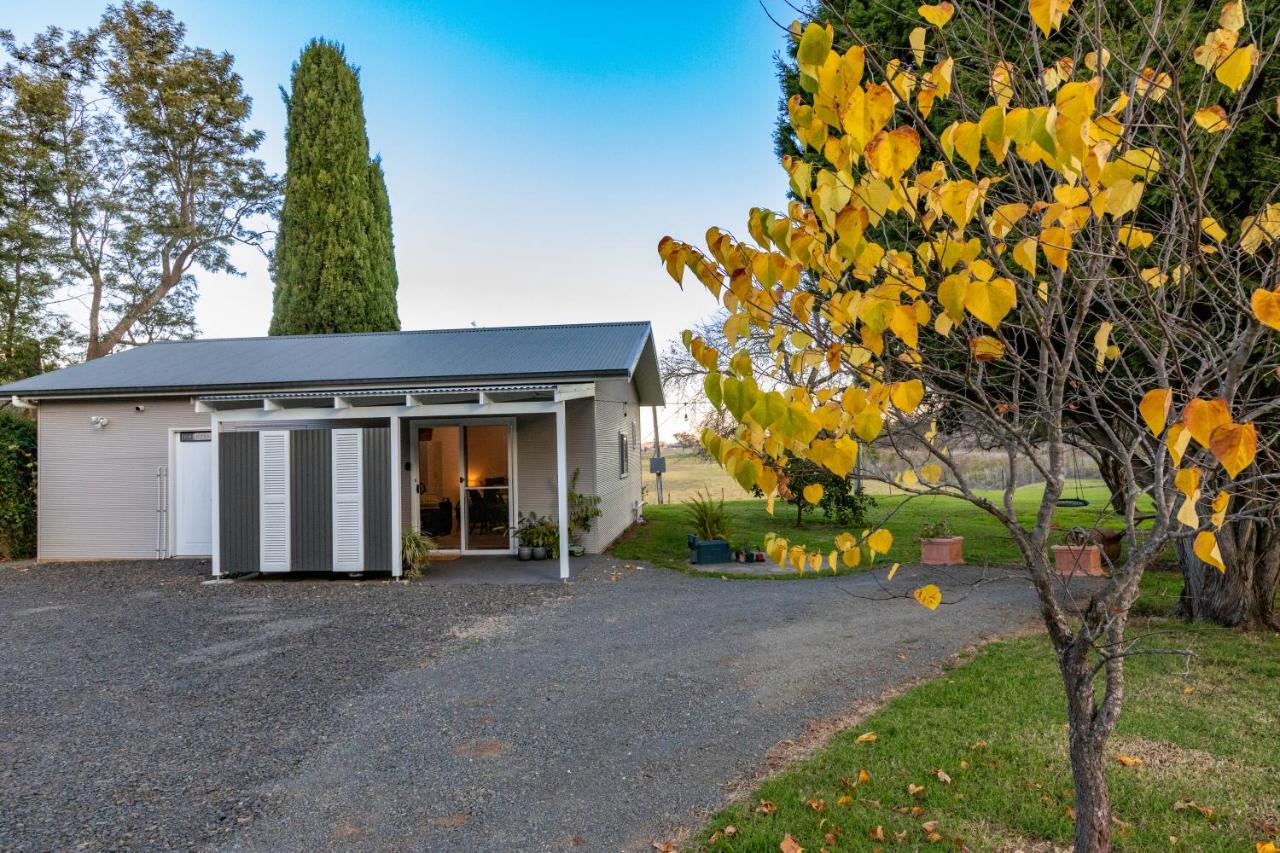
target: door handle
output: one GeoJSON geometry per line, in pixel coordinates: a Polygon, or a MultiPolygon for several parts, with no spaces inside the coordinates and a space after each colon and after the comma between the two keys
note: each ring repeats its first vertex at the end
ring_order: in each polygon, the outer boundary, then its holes
{"type": "Polygon", "coordinates": [[[415,485],[415,490],[417,494],[421,495],[425,493],[425,486],[420,482],[415,485]]]}

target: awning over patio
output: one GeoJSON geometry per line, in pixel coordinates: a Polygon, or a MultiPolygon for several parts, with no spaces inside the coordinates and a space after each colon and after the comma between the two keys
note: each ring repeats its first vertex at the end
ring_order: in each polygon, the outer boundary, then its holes
{"type": "MultiPolygon", "coordinates": [[[[336,555],[342,549],[345,518],[358,529],[371,514],[364,508],[374,501],[386,510],[390,539],[390,564],[393,577],[402,574],[402,557],[399,545],[402,527],[401,480],[404,420],[430,418],[477,418],[540,414],[555,416],[557,511],[560,539],[560,578],[569,579],[569,529],[566,418],[566,401],[595,396],[595,383],[543,383],[399,388],[346,388],[273,391],[258,393],[208,395],[195,399],[196,410],[211,414],[212,442],[213,545],[212,564],[214,576],[222,574],[222,501],[220,452],[227,431],[257,430],[264,440],[258,458],[257,495],[261,508],[257,516],[261,565],[267,566],[267,550],[291,547],[288,512],[275,509],[267,487],[273,484],[289,503],[289,481],[316,481],[297,468],[308,463],[290,459],[283,435],[293,425],[304,422],[333,432],[331,455],[324,460],[332,478],[326,494],[333,503],[334,570],[347,570],[355,557],[340,562],[336,555]],[[360,426],[373,419],[386,420],[389,426],[387,477],[377,477],[378,491],[389,490],[389,494],[369,495],[354,486],[346,492],[341,481],[347,460],[368,459],[361,451],[360,426]],[[346,509],[343,500],[361,504],[346,509]]],[[[288,561],[276,559],[277,570],[288,570],[288,561]]],[[[303,536],[307,528],[295,526],[303,536]]]]}

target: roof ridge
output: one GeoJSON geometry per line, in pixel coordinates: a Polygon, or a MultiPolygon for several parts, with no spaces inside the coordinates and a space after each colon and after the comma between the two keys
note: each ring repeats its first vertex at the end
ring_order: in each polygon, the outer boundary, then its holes
{"type": "Polygon", "coordinates": [[[327,333],[300,335],[268,335],[160,340],[142,345],[147,346],[161,344],[180,344],[200,342],[226,342],[277,339],[284,340],[373,337],[378,336],[417,335],[514,331],[620,327],[625,326],[651,326],[651,321],[638,320],[634,321],[607,321],[561,324],[530,324],[506,326],[442,328],[438,329],[415,329],[385,332],[363,332],[327,333]]]}

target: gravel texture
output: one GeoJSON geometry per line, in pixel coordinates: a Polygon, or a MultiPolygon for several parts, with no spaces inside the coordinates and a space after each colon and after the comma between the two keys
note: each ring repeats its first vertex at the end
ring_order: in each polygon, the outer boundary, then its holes
{"type": "Polygon", "coordinates": [[[307,756],[322,751],[348,728],[355,708],[391,674],[427,667],[444,649],[461,645],[454,631],[477,620],[537,606],[567,593],[562,585],[437,587],[381,581],[275,580],[206,585],[207,561],[0,566],[0,851],[213,848],[270,811],[270,782],[300,770],[307,756]]]}
{"type": "Polygon", "coordinates": [[[722,581],[597,558],[570,584],[509,586],[273,581],[201,586],[199,565],[98,565],[0,570],[0,847],[7,849],[199,848],[253,851],[382,850],[641,850],[722,803],[725,783],[755,769],[773,745],[801,733],[810,719],[832,716],[904,682],[934,672],[941,661],[985,637],[1035,620],[1034,594],[1024,583],[1008,579],[971,586],[976,574],[903,569],[891,588],[899,594],[931,578],[961,600],[930,613],[907,599],[878,600],[885,590],[870,576],[790,581],[722,581]]]}

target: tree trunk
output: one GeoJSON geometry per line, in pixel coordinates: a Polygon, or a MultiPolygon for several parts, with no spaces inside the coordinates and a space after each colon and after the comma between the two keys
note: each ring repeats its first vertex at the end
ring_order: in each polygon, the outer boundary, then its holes
{"type": "Polygon", "coordinates": [[[1208,621],[1222,626],[1250,630],[1280,630],[1274,603],[1277,587],[1280,583],[1280,537],[1272,525],[1249,519],[1226,523],[1217,533],[1219,548],[1227,569],[1224,573],[1200,561],[1193,552],[1192,543],[1186,539],[1176,540],[1175,547],[1184,581],[1176,613],[1184,619],[1208,621]]]}
{"type": "Polygon", "coordinates": [[[1098,466],[1100,475],[1112,495],[1110,503],[1112,510],[1122,516],[1127,505],[1127,489],[1124,469],[1122,465],[1109,455],[1101,453],[1098,466]]]}
{"type": "Polygon", "coordinates": [[[1060,654],[1062,675],[1066,692],[1069,728],[1069,753],[1075,792],[1075,853],[1104,853],[1111,850],[1111,812],[1105,770],[1105,744],[1109,733],[1100,729],[1095,708],[1095,692],[1088,659],[1089,645],[1078,640],[1060,654]]]}

